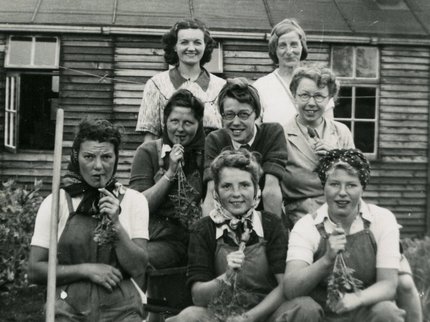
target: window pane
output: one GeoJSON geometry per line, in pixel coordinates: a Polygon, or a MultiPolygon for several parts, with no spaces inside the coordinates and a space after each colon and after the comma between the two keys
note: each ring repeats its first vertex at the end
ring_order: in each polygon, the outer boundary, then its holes
{"type": "Polygon", "coordinates": [[[34,64],[38,66],[54,66],[55,64],[56,53],[57,43],[55,38],[36,38],[36,44],[35,51],[34,64]]]}
{"type": "Polygon", "coordinates": [[[336,106],[334,110],[334,117],[337,118],[351,118],[352,96],[352,88],[350,87],[341,87],[338,97],[336,106]]]}
{"type": "Polygon", "coordinates": [[[373,119],[375,118],[376,102],[376,88],[362,87],[356,87],[356,103],[355,116],[356,118],[373,119]]]}
{"type": "Polygon", "coordinates": [[[378,65],[377,60],[377,48],[371,47],[357,47],[356,52],[357,61],[356,68],[356,77],[374,78],[378,77],[377,76],[377,69],[378,65]]]}
{"type": "Polygon", "coordinates": [[[354,139],[356,147],[363,152],[372,153],[374,152],[375,126],[375,122],[355,122],[355,128],[354,139]]]}
{"type": "Polygon", "coordinates": [[[31,56],[32,38],[28,37],[12,37],[9,44],[9,64],[14,65],[30,65],[31,61],[31,56]]]}
{"type": "Polygon", "coordinates": [[[337,76],[344,77],[353,77],[353,48],[345,46],[334,46],[332,51],[333,55],[333,70],[337,76]]]}

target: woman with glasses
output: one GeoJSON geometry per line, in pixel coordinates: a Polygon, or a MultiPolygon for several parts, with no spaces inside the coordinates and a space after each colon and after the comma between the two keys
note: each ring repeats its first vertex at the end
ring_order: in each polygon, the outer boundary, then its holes
{"type": "MultiPolygon", "coordinates": [[[[289,88],[292,76],[296,68],[300,66],[301,61],[306,59],[308,51],[305,32],[297,22],[293,19],[285,19],[273,27],[269,40],[269,55],[273,62],[277,67],[273,72],[258,79],[254,84],[258,91],[261,99],[262,111],[261,121],[265,123],[268,122],[276,122],[285,127],[286,123],[296,115],[297,111],[294,102],[294,98],[289,88]]],[[[335,105],[331,102],[326,105],[325,115],[331,118],[333,117],[333,106],[335,105]]]]}
{"type": "Polygon", "coordinates": [[[221,119],[216,102],[217,95],[224,84],[224,80],[208,72],[203,66],[211,60],[211,56],[215,43],[204,23],[196,19],[186,19],[176,22],[168,32],[163,36],[162,41],[164,48],[164,57],[167,64],[175,67],[155,75],[146,83],[138,116],[136,131],[144,133],[144,142],[161,138],[163,130],[163,112],[167,101],[175,91],[181,88],[187,89],[203,102],[205,106],[203,124],[206,132],[216,129],[221,127],[221,119]]]}
{"type": "Polygon", "coordinates": [[[298,68],[291,79],[290,90],[293,96],[298,114],[285,125],[284,129],[287,140],[288,157],[286,169],[286,180],[287,196],[285,209],[290,226],[307,213],[312,213],[322,205],[325,201],[322,187],[318,177],[314,170],[318,163],[319,159],[329,151],[336,148],[355,148],[351,132],[344,124],[324,117],[324,112],[330,100],[336,98],[339,88],[335,75],[330,69],[316,67],[298,68]]]}
{"type": "Polygon", "coordinates": [[[243,148],[258,152],[261,156],[261,164],[265,175],[260,182],[262,190],[262,200],[264,210],[274,213],[281,217],[282,211],[283,189],[281,189],[285,180],[285,168],[287,156],[285,137],[282,127],[276,123],[255,124],[256,119],[260,116],[261,106],[257,90],[243,78],[229,79],[219,94],[218,102],[223,120],[223,128],[210,133],[206,138],[205,153],[205,167],[203,180],[207,185],[206,197],[202,207],[204,215],[213,209],[213,193],[214,189],[213,180],[210,171],[210,164],[224,149],[236,150],[243,148]]]}

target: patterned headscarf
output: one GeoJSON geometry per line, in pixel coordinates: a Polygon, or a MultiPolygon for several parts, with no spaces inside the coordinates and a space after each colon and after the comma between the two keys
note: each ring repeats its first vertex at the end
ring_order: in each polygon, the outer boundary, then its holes
{"type": "Polygon", "coordinates": [[[364,190],[369,181],[370,177],[370,164],[369,162],[361,151],[357,149],[335,149],[330,151],[320,159],[319,163],[315,170],[319,177],[323,186],[324,186],[327,180],[327,175],[328,171],[338,164],[347,163],[357,171],[359,179],[364,190]]]}

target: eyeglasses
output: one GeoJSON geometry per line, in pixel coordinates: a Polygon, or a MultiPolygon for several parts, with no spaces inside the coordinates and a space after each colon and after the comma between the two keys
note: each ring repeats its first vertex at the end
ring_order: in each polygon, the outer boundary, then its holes
{"type": "Polygon", "coordinates": [[[242,120],[246,120],[251,116],[252,112],[251,113],[244,111],[239,111],[238,113],[230,112],[224,113],[222,114],[222,118],[225,120],[233,120],[236,116],[240,119],[242,120]]]}
{"type": "Polygon", "coordinates": [[[320,94],[311,95],[309,94],[303,93],[305,94],[298,94],[299,97],[302,102],[307,102],[309,101],[312,96],[317,103],[321,103],[329,96],[324,96],[320,94]]]}

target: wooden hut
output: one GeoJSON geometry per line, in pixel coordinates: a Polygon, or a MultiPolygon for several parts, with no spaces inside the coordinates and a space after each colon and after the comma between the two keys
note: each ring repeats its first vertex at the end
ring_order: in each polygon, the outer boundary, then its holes
{"type": "MultiPolygon", "coordinates": [[[[310,54],[307,60],[334,68],[341,77],[343,87],[335,114],[336,118],[348,124],[353,131],[356,143],[372,159],[373,177],[366,193],[367,199],[392,210],[404,228],[403,235],[423,234],[430,232],[429,145],[429,129],[430,3],[426,0],[218,0],[104,0],[82,1],[28,0],[0,1],[0,178],[13,178],[22,183],[30,183],[36,178],[43,179],[49,189],[52,164],[55,109],[59,106],[65,109],[64,152],[70,147],[76,125],[82,117],[90,116],[107,118],[124,126],[127,135],[117,176],[126,184],[134,151],[143,139],[134,129],[143,88],[148,78],[169,67],[164,63],[160,37],[178,18],[195,17],[205,21],[219,45],[209,69],[223,77],[243,76],[253,80],[272,71],[274,67],[267,53],[267,37],[273,25],[287,17],[295,17],[307,32],[310,54]]],[[[64,155],[64,168],[68,159],[64,155]]]]}

